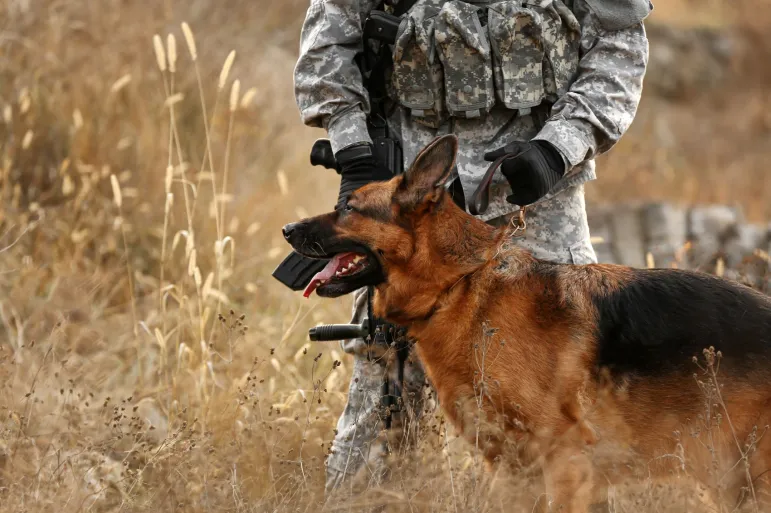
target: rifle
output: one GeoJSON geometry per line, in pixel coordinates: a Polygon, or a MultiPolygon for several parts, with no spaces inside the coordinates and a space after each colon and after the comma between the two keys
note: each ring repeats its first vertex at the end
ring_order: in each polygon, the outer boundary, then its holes
{"type": "Polygon", "coordinates": [[[378,344],[395,347],[397,362],[397,376],[395,380],[390,379],[388,372],[384,377],[381,392],[381,407],[384,412],[383,420],[385,429],[390,429],[392,424],[392,414],[400,412],[404,377],[404,366],[409,355],[410,345],[406,338],[406,330],[375,319],[373,324],[369,319],[365,319],[361,324],[342,324],[320,325],[309,329],[309,340],[320,342],[369,337],[378,344]]]}
{"type": "MultiPolygon", "coordinates": [[[[360,69],[369,97],[371,106],[370,113],[367,117],[367,129],[373,144],[374,157],[384,168],[392,171],[393,175],[401,174],[403,170],[402,148],[400,142],[392,135],[388,125],[386,103],[387,103],[386,72],[391,63],[391,53],[388,45],[394,43],[401,18],[382,11],[373,10],[366,19],[363,30],[365,51],[357,56],[357,64],[360,69]]],[[[276,268],[272,274],[274,278],[294,291],[303,290],[315,274],[323,269],[328,260],[309,258],[292,251],[276,268]]],[[[311,148],[310,161],[313,166],[320,166],[334,170],[340,175],[340,167],[336,161],[329,139],[318,139],[311,148]]]]}

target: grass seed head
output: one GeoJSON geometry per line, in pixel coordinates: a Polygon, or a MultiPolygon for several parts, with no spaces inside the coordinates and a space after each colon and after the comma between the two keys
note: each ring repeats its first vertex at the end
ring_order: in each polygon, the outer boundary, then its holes
{"type": "Polygon", "coordinates": [[[132,76],[129,74],[125,74],[113,83],[110,89],[110,93],[114,94],[118,92],[131,82],[132,76]]]}
{"type": "Polygon", "coordinates": [[[34,135],[32,130],[28,129],[25,134],[22,141],[22,149],[26,149],[31,145],[33,138],[34,135]]]}
{"type": "Polygon", "coordinates": [[[161,71],[165,71],[167,66],[166,57],[161,37],[157,33],[153,37],[153,43],[156,60],[158,66],[161,71]]]}
{"type": "Polygon", "coordinates": [[[169,165],[166,169],[165,177],[164,182],[165,191],[167,194],[171,192],[171,187],[173,178],[173,174],[174,170],[173,166],[169,165]]]}
{"type": "Polygon", "coordinates": [[[73,124],[76,130],[80,129],[83,126],[84,122],[82,114],[79,109],[75,108],[73,112],[73,124]]]}
{"type": "Polygon", "coordinates": [[[238,107],[238,100],[240,92],[240,80],[236,79],[233,83],[231,89],[230,100],[229,105],[231,113],[236,111],[238,107]]]}
{"type": "Polygon", "coordinates": [[[197,270],[196,262],[197,256],[197,252],[194,248],[190,254],[190,256],[188,262],[188,272],[189,276],[193,276],[195,271],[196,268],[197,270]]]}
{"type": "Polygon", "coordinates": [[[286,175],[287,174],[281,169],[277,171],[276,176],[280,191],[282,196],[286,196],[289,194],[289,190],[288,181],[286,175]]]}
{"type": "Polygon", "coordinates": [[[120,185],[117,178],[114,174],[110,174],[110,178],[113,195],[114,202],[119,209],[122,207],[122,197],[120,185]]]}
{"type": "Polygon", "coordinates": [[[165,213],[167,216],[169,212],[173,205],[174,196],[173,193],[167,193],[166,198],[165,209],[165,213]]]}
{"type": "Polygon", "coordinates": [[[62,193],[65,197],[71,195],[75,187],[71,177],[67,174],[65,174],[62,179],[62,193]]]}
{"type": "Polygon", "coordinates": [[[223,65],[222,69],[220,73],[218,84],[218,90],[222,90],[224,87],[233,64],[236,52],[233,49],[228,55],[223,65]]]}
{"type": "Polygon", "coordinates": [[[187,22],[182,22],[181,26],[186,43],[188,47],[189,52],[193,61],[197,61],[197,50],[195,40],[192,32],[187,22]]]}
{"type": "Polygon", "coordinates": [[[257,92],[257,88],[253,87],[248,89],[242,98],[240,104],[241,108],[247,108],[253,101],[256,96],[257,92]]]}
{"type": "Polygon", "coordinates": [[[167,37],[167,49],[169,66],[169,70],[172,74],[176,72],[176,63],[177,57],[176,40],[174,34],[170,33],[167,37]]]}

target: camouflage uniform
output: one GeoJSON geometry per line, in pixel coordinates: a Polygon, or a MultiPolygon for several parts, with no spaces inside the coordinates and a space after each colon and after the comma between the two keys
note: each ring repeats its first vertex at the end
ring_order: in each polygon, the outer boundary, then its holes
{"type": "MultiPolygon", "coordinates": [[[[453,133],[460,139],[456,173],[468,201],[489,165],[482,156],[513,141],[546,140],[561,152],[568,171],[549,194],[528,208],[527,232],[518,242],[544,260],[579,263],[596,262],[586,218],[583,184],[595,178],[594,157],[609,150],[626,132],[636,113],[648,58],[648,44],[642,21],[652,7],[644,0],[513,0],[500,2],[419,0],[403,19],[393,49],[394,65],[390,85],[395,106],[390,123],[403,144],[405,168],[422,148],[438,135],[453,133]]],[[[371,106],[353,57],[363,49],[362,27],[367,15],[379,2],[370,0],[312,0],[302,31],[300,56],[295,71],[295,91],[304,123],[326,129],[335,152],[351,145],[370,142],[364,119],[371,106]]],[[[343,350],[354,355],[354,371],[347,405],[338,423],[338,432],[328,464],[328,487],[333,487],[371,461],[381,423],[377,411],[386,358],[360,339],[343,342],[343,350]]],[[[494,224],[504,223],[517,208],[504,200],[511,190],[500,173],[491,186],[490,205],[480,218],[494,224]]],[[[408,382],[417,383],[424,379],[418,362],[411,362],[407,374],[408,382]]],[[[356,295],[354,322],[366,315],[365,295],[356,295]]],[[[417,395],[415,413],[422,407],[417,395]]]]}

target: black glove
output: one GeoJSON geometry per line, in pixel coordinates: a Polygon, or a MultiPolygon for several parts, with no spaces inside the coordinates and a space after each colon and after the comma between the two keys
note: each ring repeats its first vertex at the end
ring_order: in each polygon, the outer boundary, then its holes
{"type": "Polygon", "coordinates": [[[536,140],[528,142],[514,142],[496,150],[485,154],[484,159],[491,162],[504,155],[510,153],[517,155],[504,160],[501,165],[501,171],[511,186],[512,194],[507,197],[507,202],[521,206],[528,205],[537,201],[548,193],[565,173],[566,167],[562,157],[558,150],[548,142],[540,140],[536,140]]]}
{"type": "Polygon", "coordinates": [[[371,144],[353,146],[340,150],[335,154],[335,158],[340,168],[341,181],[338,199],[335,209],[339,209],[344,206],[352,192],[366,184],[375,181],[391,179],[391,173],[380,165],[375,160],[371,144]]]}

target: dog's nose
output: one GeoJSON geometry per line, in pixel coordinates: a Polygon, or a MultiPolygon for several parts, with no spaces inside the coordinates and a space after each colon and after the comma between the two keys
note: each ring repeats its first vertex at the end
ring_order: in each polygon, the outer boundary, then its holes
{"type": "Polygon", "coordinates": [[[298,223],[289,223],[282,228],[282,233],[284,237],[287,241],[289,241],[292,235],[296,230],[298,226],[298,223]]]}

